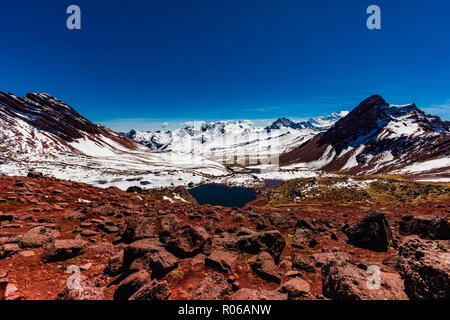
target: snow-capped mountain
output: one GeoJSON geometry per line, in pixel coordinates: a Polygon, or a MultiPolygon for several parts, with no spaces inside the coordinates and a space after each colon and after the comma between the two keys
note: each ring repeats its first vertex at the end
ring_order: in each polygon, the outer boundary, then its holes
{"type": "Polygon", "coordinates": [[[350,112],[346,111],[342,111],[338,113],[332,113],[331,115],[312,118],[306,121],[296,122],[284,117],[278,119],[266,127],[267,131],[280,129],[284,127],[286,128],[299,129],[305,129],[326,130],[330,128],[333,124],[341,118],[346,116],[350,112]]]}
{"type": "Polygon", "coordinates": [[[187,155],[174,152],[162,153],[154,153],[145,146],[102,126],[92,123],[66,104],[48,94],[40,93],[29,93],[23,98],[0,92],[0,173],[11,175],[26,175],[29,169],[33,168],[51,176],[103,186],[114,185],[123,188],[141,183],[149,187],[186,184],[190,182],[198,183],[207,180],[206,176],[223,175],[229,174],[221,164],[206,160],[195,155],[187,155]]]}
{"type": "Polygon", "coordinates": [[[422,174],[436,170],[443,175],[450,176],[450,138],[449,123],[443,121],[438,117],[427,115],[417,108],[415,104],[399,105],[389,105],[380,95],[375,95],[365,100],[346,116],[338,121],[327,131],[319,134],[305,144],[281,156],[280,162],[288,168],[303,168],[318,169],[328,171],[341,171],[351,174],[368,174],[394,170],[406,174],[410,172],[407,166],[422,164],[418,166],[422,174]]]}
{"type": "Polygon", "coordinates": [[[297,122],[282,117],[265,127],[257,127],[250,121],[232,121],[200,122],[172,131],[140,131],[132,130],[124,135],[154,150],[167,150],[198,154],[204,157],[228,164],[240,163],[245,164],[255,164],[259,162],[264,162],[264,156],[277,155],[291,150],[307,141],[319,133],[328,129],[338,120],[349,113],[344,111],[330,115],[314,118],[307,121],[297,122]]]}

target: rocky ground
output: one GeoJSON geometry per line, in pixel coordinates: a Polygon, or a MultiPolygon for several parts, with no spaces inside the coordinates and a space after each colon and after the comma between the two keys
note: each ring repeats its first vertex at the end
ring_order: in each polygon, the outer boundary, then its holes
{"type": "MultiPolygon", "coordinates": [[[[406,192],[411,199],[383,201],[310,201],[299,194],[291,194],[284,189],[283,202],[278,205],[271,199],[261,198],[241,209],[196,205],[194,199],[165,201],[162,190],[149,194],[138,188],[124,192],[114,187],[102,189],[84,184],[42,177],[37,173],[31,173],[28,178],[0,176],[0,298],[12,299],[450,299],[450,196],[447,187],[418,189],[423,193],[430,191],[437,196],[425,197],[421,194],[406,192]]],[[[176,194],[188,196],[180,188],[176,194]]]]}

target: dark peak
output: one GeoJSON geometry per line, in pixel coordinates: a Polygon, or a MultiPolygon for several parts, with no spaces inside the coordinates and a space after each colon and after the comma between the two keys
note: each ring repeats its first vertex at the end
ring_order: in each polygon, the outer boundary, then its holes
{"type": "Polygon", "coordinates": [[[353,113],[360,114],[366,111],[375,107],[389,106],[388,105],[388,104],[384,99],[383,97],[377,94],[375,94],[361,102],[351,113],[353,113]]]}
{"type": "Polygon", "coordinates": [[[266,127],[266,130],[270,130],[279,129],[282,127],[298,128],[299,124],[285,117],[280,117],[282,118],[279,118],[266,127]]]}

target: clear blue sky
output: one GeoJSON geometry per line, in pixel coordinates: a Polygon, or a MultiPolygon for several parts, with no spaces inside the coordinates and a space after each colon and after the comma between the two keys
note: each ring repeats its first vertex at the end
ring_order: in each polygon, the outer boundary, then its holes
{"type": "Polygon", "coordinates": [[[0,13],[1,58],[0,90],[22,95],[29,91],[48,92],[61,99],[95,122],[110,124],[118,130],[133,126],[131,121],[174,121],[228,119],[269,119],[283,116],[303,118],[351,108],[367,96],[376,93],[383,95],[388,102],[395,104],[414,102],[427,111],[450,120],[450,0],[425,1],[419,0],[312,0],[308,1],[292,0],[174,0],[132,1],[80,0],[30,1],[2,1],[0,13]],[[80,5],[82,12],[82,31],[69,31],[66,27],[66,7],[71,4],[80,5]],[[380,5],[382,12],[382,31],[371,31],[366,28],[366,8],[372,4],[380,5]]]}

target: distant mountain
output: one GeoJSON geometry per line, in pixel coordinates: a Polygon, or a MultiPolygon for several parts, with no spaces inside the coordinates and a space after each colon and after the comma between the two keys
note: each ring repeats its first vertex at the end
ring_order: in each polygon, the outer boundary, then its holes
{"type": "Polygon", "coordinates": [[[312,129],[321,130],[330,128],[333,124],[341,118],[347,115],[349,111],[342,111],[338,113],[332,113],[331,115],[312,118],[306,121],[298,122],[293,121],[287,118],[280,118],[275,121],[267,126],[266,130],[270,131],[271,130],[276,130],[280,129],[284,127],[294,129],[312,129]]]}
{"type": "Polygon", "coordinates": [[[154,153],[147,147],[109,129],[91,122],[68,105],[48,94],[42,93],[28,93],[24,98],[0,92],[0,174],[15,175],[26,175],[29,169],[34,169],[54,177],[94,184],[107,187],[113,185],[125,189],[131,185],[141,184],[149,187],[187,184],[192,181],[198,183],[206,180],[204,171],[208,172],[208,176],[215,175],[224,175],[228,173],[222,165],[194,155],[182,155],[176,152],[154,153]]]}
{"type": "Polygon", "coordinates": [[[40,154],[44,153],[48,155],[59,152],[70,152],[80,154],[91,155],[97,151],[97,153],[106,154],[118,150],[136,150],[141,148],[137,143],[102,126],[94,124],[82,116],[73,109],[59,100],[48,94],[42,93],[28,93],[23,99],[11,94],[0,93],[0,129],[1,144],[10,151],[14,150],[19,153],[40,154]]]}
{"type": "Polygon", "coordinates": [[[313,118],[307,121],[296,122],[286,118],[280,118],[264,128],[255,126],[251,121],[231,121],[201,122],[172,131],[142,131],[132,130],[124,135],[154,150],[168,150],[199,154],[208,158],[227,163],[233,163],[234,158],[241,159],[245,157],[260,157],[265,154],[286,152],[300,145],[321,132],[330,128],[335,122],[349,112],[332,113],[332,115],[313,118]]]}
{"type": "MultiPolygon", "coordinates": [[[[442,173],[450,176],[447,166],[450,167],[450,139],[449,122],[442,121],[439,117],[428,115],[418,109],[415,104],[410,104],[398,106],[388,104],[380,95],[375,95],[365,100],[347,115],[338,121],[328,130],[319,134],[305,144],[288,152],[281,156],[280,162],[290,168],[298,168],[303,167],[328,171],[340,171],[352,174],[369,174],[402,169],[411,164],[432,160],[442,173]]],[[[403,172],[408,172],[405,168],[403,172]]]]}

